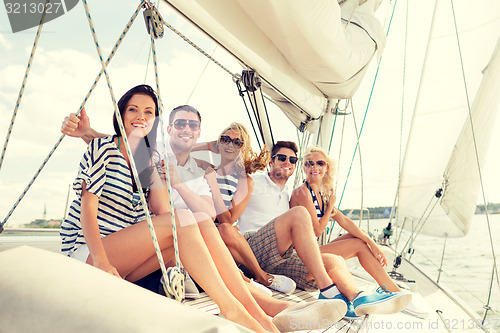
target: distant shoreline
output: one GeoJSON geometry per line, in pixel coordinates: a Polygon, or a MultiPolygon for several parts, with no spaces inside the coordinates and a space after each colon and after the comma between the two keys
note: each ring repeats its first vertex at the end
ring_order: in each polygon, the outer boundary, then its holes
{"type": "MultiPolygon", "coordinates": [[[[53,220],[38,219],[26,224],[26,227],[17,226],[12,228],[6,226],[5,229],[0,235],[4,234],[27,233],[35,233],[39,232],[48,233],[52,232],[55,233],[59,233],[60,228],[59,227],[61,220],[53,220]],[[48,226],[49,221],[54,226],[48,226]]],[[[392,206],[383,206],[381,207],[368,207],[363,210],[363,220],[389,219],[392,206]]],[[[342,213],[353,220],[359,220],[360,213],[360,209],[346,208],[348,209],[341,209],[342,213]]],[[[488,203],[488,214],[500,214],[500,203],[488,203]]],[[[485,215],[484,205],[477,205],[475,215],[485,215]]]]}
{"type": "Polygon", "coordinates": [[[18,227],[12,228],[6,227],[0,235],[8,235],[29,234],[35,235],[37,234],[48,235],[53,234],[58,235],[60,231],[60,228],[50,228],[46,227],[46,228],[42,227],[38,228],[22,227],[18,227]]]}

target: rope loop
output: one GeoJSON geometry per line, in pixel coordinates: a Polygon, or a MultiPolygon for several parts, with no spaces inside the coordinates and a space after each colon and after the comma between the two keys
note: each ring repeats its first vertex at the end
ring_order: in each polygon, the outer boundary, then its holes
{"type": "MultiPolygon", "coordinates": [[[[179,301],[183,300],[185,296],[184,276],[183,272],[184,270],[181,263],[178,245],[178,241],[174,210],[175,209],[172,197],[172,188],[170,178],[169,166],[167,154],[167,143],[165,133],[165,127],[163,112],[163,105],[160,90],[159,75],[157,57],[155,43],[153,34],[151,34],[151,49],[153,60],[155,75],[155,81],[157,90],[157,94],[159,102],[159,113],[161,133],[163,148],[163,157],[165,169],[165,179],[168,195],[168,200],[174,248],[174,253],[176,264],[175,269],[170,269],[164,276],[165,284],[164,289],[167,295],[179,301]],[[169,278],[165,278],[166,275],[169,278]]],[[[153,22],[149,21],[152,30],[154,31],[153,22]]],[[[156,8],[152,7],[152,11],[156,11],[156,8]]]]}

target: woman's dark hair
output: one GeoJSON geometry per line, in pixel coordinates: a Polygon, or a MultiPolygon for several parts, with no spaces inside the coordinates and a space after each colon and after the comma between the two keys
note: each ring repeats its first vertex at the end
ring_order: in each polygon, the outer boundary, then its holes
{"type": "MultiPolygon", "coordinates": [[[[140,143],[133,155],[134,161],[136,165],[140,180],[143,188],[148,188],[151,184],[151,177],[154,166],[153,156],[157,155],[157,133],[159,122],[159,104],[157,95],[153,88],[148,85],[138,85],[127,91],[120,99],[117,104],[122,119],[126,109],[127,105],[130,99],[135,95],[145,95],[151,97],[155,104],[155,119],[151,130],[140,143]]],[[[117,119],[115,114],[113,114],[113,125],[115,132],[118,137],[122,137],[117,119]]],[[[134,192],[136,188],[134,180],[134,192]]]]}
{"type": "MultiPolygon", "coordinates": [[[[126,109],[127,104],[131,98],[135,95],[144,95],[148,96],[152,98],[155,104],[155,119],[154,124],[152,129],[145,139],[148,141],[152,141],[149,139],[154,138],[154,142],[156,143],[156,139],[157,129],[159,121],[159,110],[158,99],[156,93],[153,88],[148,85],[139,85],[132,88],[125,93],[120,99],[117,104],[120,114],[123,119],[123,115],[126,109]]],[[[113,125],[115,132],[118,137],[121,137],[121,134],[116,116],[117,115],[113,114],[113,125]]]]}

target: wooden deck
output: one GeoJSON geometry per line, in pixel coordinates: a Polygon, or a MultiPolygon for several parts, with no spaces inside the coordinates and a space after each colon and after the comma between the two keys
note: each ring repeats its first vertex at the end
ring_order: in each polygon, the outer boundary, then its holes
{"type": "MultiPolygon", "coordinates": [[[[393,332],[496,332],[492,327],[481,328],[478,324],[478,316],[475,312],[462,302],[450,291],[435,283],[409,262],[404,261],[398,271],[407,278],[416,282],[400,282],[402,286],[413,292],[413,303],[419,308],[429,313],[429,318],[421,319],[402,313],[391,315],[372,315],[356,321],[348,321],[342,320],[337,323],[332,323],[330,328],[321,330],[310,328],[304,328],[300,331],[317,332],[393,332]]],[[[0,251],[24,244],[52,251],[59,252],[60,245],[55,234],[45,235],[15,236],[3,232],[0,236],[0,251]],[[31,242],[25,242],[28,236],[31,242]]],[[[348,265],[360,289],[370,291],[376,290],[377,286],[373,279],[363,270],[355,260],[349,260],[348,265]]],[[[202,297],[195,300],[187,300],[183,302],[190,306],[213,315],[218,315],[220,308],[203,292],[202,297]]],[[[318,292],[307,292],[298,289],[293,295],[288,295],[278,292],[272,292],[275,298],[298,302],[309,301],[318,298],[318,292]]],[[[386,251],[390,263],[393,260],[390,251],[386,251]]]]}
{"type": "MultiPolygon", "coordinates": [[[[341,320],[336,323],[331,323],[330,327],[326,329],[309,329],[304,327],[304,329],[299,329],[296,331],[313,332],[347,332],[351,333],[358,332],[364,332],[363,328],[370,318],[370,315],[365,318],[354,321],[341,320]]],[[[219,315],[219,308],[210,298],[206,293],[201,293],[201,297],[198,299],[189,299],[184,301],[185,304],[214,315],[219,315]]],[[[288,300],[294,302],[306,302],[318,299],[318,292],[308,292],[298,289],[293,295],[287,295],[283,293],[273,291],[273,298],[288,300]]]]}

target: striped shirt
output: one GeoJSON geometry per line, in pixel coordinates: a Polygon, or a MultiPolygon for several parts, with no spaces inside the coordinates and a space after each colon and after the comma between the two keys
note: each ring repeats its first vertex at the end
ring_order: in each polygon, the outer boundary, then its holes
{"type": "Polygon", "coordinates": [[[96,195],[99,199],[97,215],[97,220],[101,238],[145,219],[145,214],[137,195],[133,193],[131,174],[125,159],[116,146],[113,140],[115,136],[95,139],[91,141],[80,163],[78,174],[73,184],[73,188],[77,195],[77,199],[72,202],[67,217],[61,225],[62,254],[70,255],[82,245],[86,244],[83,234],[80,220],[82,187],[84,180],[86,184],[86,190],[96,195]]]}
{"type": "Polygon", "coordinates": [[[232,199],[236,191],[238,182],[238,178],[235,174],[229,175],[221,175],[217,174],[216,176],[219,189],[226,207],[229,209],[231,205],[232,199]]]}

